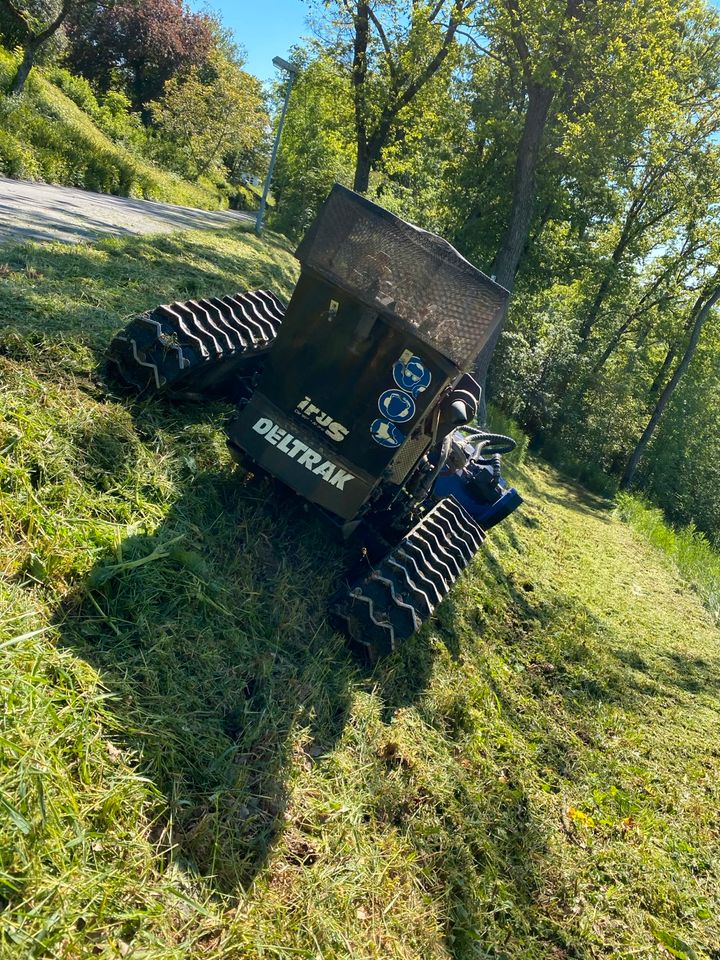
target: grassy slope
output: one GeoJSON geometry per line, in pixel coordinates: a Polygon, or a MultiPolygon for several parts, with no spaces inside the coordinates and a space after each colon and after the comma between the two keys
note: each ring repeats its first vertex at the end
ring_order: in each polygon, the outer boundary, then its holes
{"type": "Polygon", "coordinates": [[[130,403],[105,391],[92,372],[93,356],[127,315],[159,300],[266,284],[287,293],[295,274],[288,252],[244,234],[224,232],[2,251],[0,371],[0,554],[2,559],[0,685],[6,707],[0,749],[0,895],[5,906],[0,957],[434,958],[718,958],[719,631],[665,557],[600,503],[534,461],[515,471],[528,505],[498,531],[434,622],[371,676],[358,669],[324,620],[324,601],[341,568],[341,551],[314,516],[270,486],[239,476],[230,466],[221,435],[222,406],[177,408],[158,402],[130,403]]]}
{"type": "Polygon", "coordinates": [[[667,521],[661,509],[643,501],[641,497],[621,494],[618,499],[620,516],[629,522],[672,559],[683,576],[696,590],[713,616],[716,623],[720,623],[720,553],[708,539],[706,535],[693,526],[675,527],[667,521]]]}
{"type": "MultiPolygon", "coordinates": [[[[121,145],[113,142],[95,126],[92,119],[36,68],[30,75],[23,96],[15,101],[0,94],[0,174],[23,179],[39,180],[104,192],[209,209],[220,206],[218,192],[207,185],[189,183],[137,156],[121,145]]],[[[0,46],[0,90],[8,89],[18,58],[0,46]]]]}

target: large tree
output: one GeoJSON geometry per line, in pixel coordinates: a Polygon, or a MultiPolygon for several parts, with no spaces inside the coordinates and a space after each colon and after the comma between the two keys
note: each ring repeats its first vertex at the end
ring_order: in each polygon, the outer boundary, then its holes
{"type": "Polygon", "coordinates": [[[9,46],[21,46],[23,55],[12,82],[10,90],[11,94],[21,93],[39,54],[60,31],[72,9],[98,7],[95,0],[48,0],[0,0],[0,33],[9,46]]]}
{"type": "MultiPolygon", "coordinates": [[[[682,41],[682,24],[695,0],[665,0],[628,4],[612,0],[553,0],[540,6],[527,0],[497,0],[483,7],[484,33],[489,39],[489,49],[508,87],[519,90],[519,121],[502,231],[490,270],[498,282],[512,292],[521,263],[528,253],[533,240],[550,217],[564,191],[591,203],[598,197],[597,183],[614,178],[624,162],[632,161],[635,147],[653,116],[663,116],[672,82],[673,60],[682,41]],[[538,206],[538,179],[543,178],[546,202],[538,206]]],[[[484,380],[499,332],[478,359],[477,375],[484,380]]],[[[483,190],[478,191],[481,206],[467,213],[468,220],[484,218],[483,190]]],[[[478,177],[483,177],[483,162],[478,165],[478,177]]]]}
{"type": "Polygon", "coordinates": [[[267,121],[260,82],[218,51],[214,51],[203,68],[193,67],[188,71],[169,80],[160,99],[150,103],[149,107],[161,137],[168,145],[166,159],[183,175],[196,180],[218,164],[229,151],[249,151],[258,146],[262,140],[267,121]]]}
{"type": "Polygon", "coordinates": [[[368,189],[371,172],[378,162],[403,112],[440,70],[447,66],[457,43],[459,31],[466,25],[479,0],[378,0],[334,0],[332,26],[338,30],[328,42],[328,50],[334,49],[341,62],[349,59],[355,122],[356,159],[353,188],[364,194],[368,189]]]}
{"type": "Polygon", "coordinates": [[[125,81],[134,107],[143,111],[145,118],[150,119],[145,105],[161,96],[165,83],[177,74],[202,64],[217,42],[217,27],[208,15],[192,12],[183,0],[116,0],[94,16],[88,16],[84,8],[76,9],[69,19],[67,30],[70,43],[73,68],[106,90],[119,78],[125,81]]]}
{"type": "Polygon", "coordinates": [[[665,411],[682,378],[685,374],[697,351],[701,336],[713,309],[720,299],[720,280],[715,274],[700,291],[691,308],[687,323],[688,337],[676,368],[658,398],[640,438],[631,453],[624,470],[621,482],[622,488],[628,488],[632,486],[638,467],[665,411]]]}

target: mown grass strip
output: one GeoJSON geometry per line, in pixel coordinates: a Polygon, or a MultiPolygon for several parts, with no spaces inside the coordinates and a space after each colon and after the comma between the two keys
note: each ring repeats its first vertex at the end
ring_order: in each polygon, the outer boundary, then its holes
{"type": "Polygon", "coordinates": [[[628,522],[673,561],[681,574],[699,593],[716,622],[720,622],[720,554],[703,533],[692,526],[678,528],[667,522],[661,509],[648,503],[638,496],[622,493],[617,497],[619,515],[628,522]]]}

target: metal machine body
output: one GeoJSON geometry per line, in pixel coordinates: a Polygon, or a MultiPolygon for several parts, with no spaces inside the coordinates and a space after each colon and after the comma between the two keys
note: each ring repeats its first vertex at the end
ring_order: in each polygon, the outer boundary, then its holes
{"type": "Polygon", "coordinates": [[[354,519],[382,479],[401,484],[432,439],[423,432],[427,412],[460,373],[445,358],[393,324],[392,319],[372,309],[332,284],[303,273],[287,308],[282,328],[246,407],[229,427],[230,440],[267,470],[307,498],[347,521],[354,519]],[[289,441],[289,435],[306,445],[306,451],[289,441]],[[417,382],[406,382],[414,368],[417,382]]]}
{"type": "Polygon", "coordinates": [[[178,396],[220,391],[234,400],[238,410],[227,426],[229,448],[238,460],[247,457],[317,507],[362,546],[363,562],[331,601],[331,614],[353,639],[374,653],[383,653],[414,632],[442,600],[483,541],[486,530],[513,511],[522,500],[501,481],[499,456],[515,444],[468,426],[476,415],[481,391],[467,371],[500,322],[508,294],[441,239],[410,224],[337,184],[296,252],[302,271],[288,306],[268,291],[162,306],[132,322],[111,344],[109,359],[127,385],[178,396]]]}

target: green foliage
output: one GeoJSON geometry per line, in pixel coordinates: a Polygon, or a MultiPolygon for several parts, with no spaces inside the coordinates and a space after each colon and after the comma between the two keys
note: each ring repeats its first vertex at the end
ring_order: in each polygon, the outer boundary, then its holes
{"type": "Polygon", "coordinates": [[[139,115],[132,111],[130,99],[122,91],[110,90],[98,99],[89,83],[84,77],[76,76],[64,67],[54,67],[47,75],[49,80],[61,89],[63,93],[91,118],[100,131],[115,143],[121,143],[140,153],[146,144],[147,134],[139,115]]]}
{"type": "Polygon", "coordinates": [[[0,174],[8,177],[29,180],[41,179],[41,167],[32,149],[19,139],[0,127],[0,174]]]}
{"type": "Polygon", "coordinates": [[[488,403],[487,414],[487,430],[512,437],[517,445],[513,453],[511,462],[513,466],[522,466],[525,462],[529,446],[530,438],[517,421],[500,408],[488,403]]]}
{"type": "Polygon", "coordinates": [[[75,75],[65,68],[57,66],[46,72],[47,78],[58,87],[71,100],[83,111],[93,118],[97,115],[99,108],[99,102],[89,82],[83,77],[75,75]]]}
{"type": "Polygon", "coordinates": [[[520,296],[511,304],[507,327],[502,335],[491,375],[489,389],[496,402],[520,421],[524,428],[534,435],[541,433],[558,418],[564,400],[558,388],[577,357],[578,338],[575,329],[575,312],[582,300],[582,293],[577,284],[559,282],[541,289],[534,295],[520,296]]]}
{"type": "Polygon", "coordinates": [[[325,45],[325,55],[333,60],[338,70],[345,73],[350,65],[350,94],[353,107],[353,135],[355,160],[353,187],[361,193],[368,192],[371,178],[391,140],[401,138],[406,131],[406,111],[417,111],[416,99],[443,73],[448,77],[461,58],[458,49],[458,30],[467,24],[476,4],[475,0],[439,0],[435,2],[420,0],[409,5],[401,0],[381,0],[372,4],[364,1],[351,5],[333,0],[322,5],[329,38],[325,45]]]}
{"type": "Polygon", "coordinates": [[[716,545],[720,545],[720,484],[717,479],[720,459],[720,327],[716,320],[667,411],[641,469],[639,482],[648,495],[661,506],[672,521],[683,524],[693,522],[712,539],[716,545]]]}
{"type": "MultiPolygon", "coordinates": [[[[295,51],[295,58],[302,70],[294,84],[272,186],[276,207],[271,221],[274,227],[295,240],[300,238],[312,221],[334,182],[352,186],[354,157],[352,146],[352,104],[349,80],[328,57],[320,56],[312,59],[306,51],[295,51]]],[[[276,100],[280,101],[284,95],[284,89],[279,87],[276,100]]]]}
{"type": "Polygon", "coordinates": [[[591,491],[597,495],[608,498],[614,497],[618,490],[619,483],[618,479],[600,465],[587,457],[587,451],[579,452],[572,446],[551,435],[537,445],[543,457],[559,469],[565,475],[581,483],[591,491]]]}
{"type": "Polygon", "coordinates": [[[156,153],[172,168],[185,177],[194,180],[211,171],[218,173],[223,169],[223,161],[231,152],[248,156],[262,144],[264,129],[267,122],[259,81],[241,69],[231,60],[216,51],[201,68],[195,67],[166,81],[161,99],[147,104],[159,131],[156,153]]]}
{"type": "Polygon", "coordinates": [[[97,111],[93,116],[94,121],[98,128],[113,142],[122,144],[136,152],[141,153],[146,151],[148,138],[146,129],[142,123],[140,116],[132,110],[130,100],[123,92],[110,90],[103,95],[97,111]]]}
{"type": "MultiPolygon", "coordinates": [[[[197,207],[214,208],[221,202],[214,188],[201,184],[192,185],[140,158],[125,145],[136,137],[142,140],[139,128],[127,109],[127,100],[121,95],[107,95],[99,105],[83,81],[74,84],[63,72],[61,80],[73,93],[72,100],[38,71],[31,74],[22,97],[4,97],[0,103],[0,173],[6,176],[43,180],[107,193],[173,202],[197,207]],[[79,99],[96,111],[92,117],[79,108],[74,100],[79,99]],[[98,128],[103,125],[118,138],[117,144],[98,128]]],[[[18,59],[0,48],[0,86],[7,87],[18,59]]]]}

